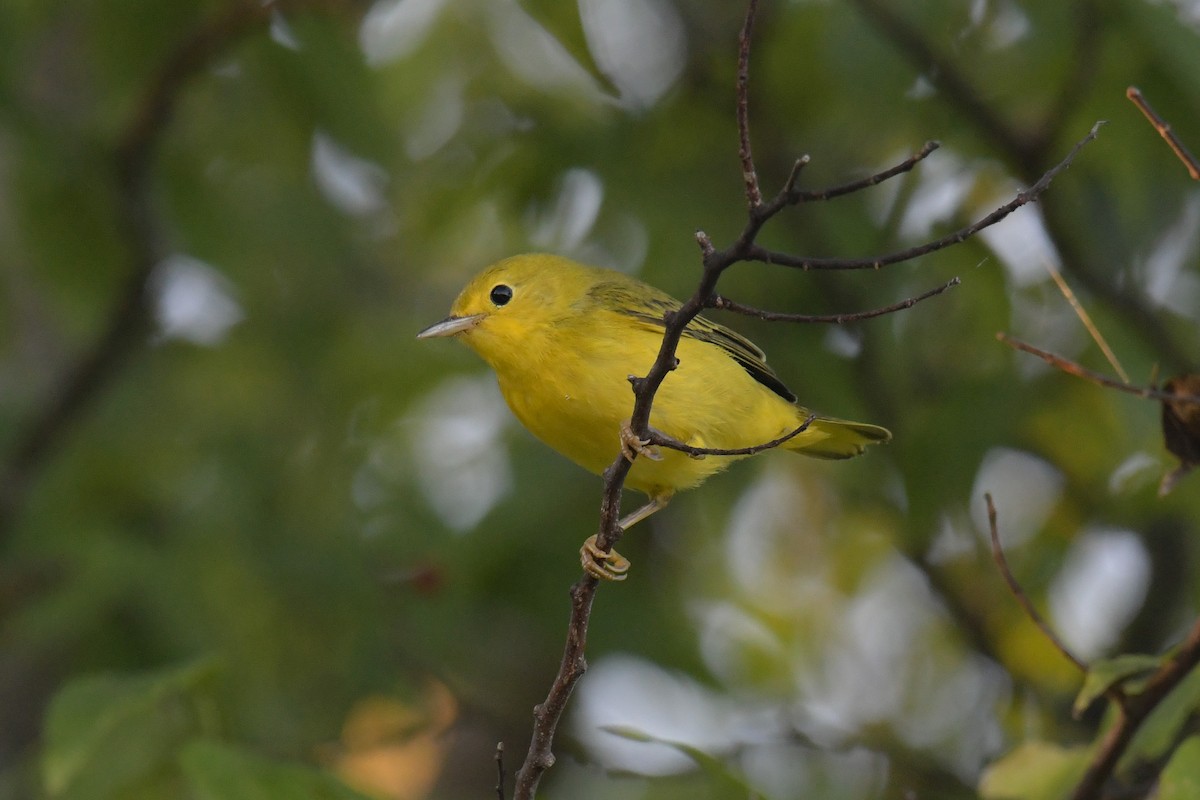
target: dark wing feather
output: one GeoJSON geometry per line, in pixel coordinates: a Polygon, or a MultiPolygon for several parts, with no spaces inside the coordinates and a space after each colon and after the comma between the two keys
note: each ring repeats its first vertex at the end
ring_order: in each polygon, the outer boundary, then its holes
{"type": "MultiPolygon", "coordinates": [[[[796,402],[797,398],[766,364],[765,355],[754,343],[737,333],[702,316],[698,316],[685,328],[683,336],[716,345],[734,360],[757,381],[789,402],[796,402]]],[[[644,284],[632,286],[616,281],[598,283],[587,292],[591,299],[602,302],[605,306],[640,321],[660,334],[665,328],[663,318],[666,312],[677,310],[681,304],[670,296],[644,284]]]]}

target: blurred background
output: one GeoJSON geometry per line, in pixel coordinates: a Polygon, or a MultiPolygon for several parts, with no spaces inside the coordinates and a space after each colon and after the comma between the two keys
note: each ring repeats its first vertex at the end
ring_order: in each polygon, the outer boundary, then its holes
{"type": "MultiPolygon", "coordinates": [[[[579,544],[597,525],[601,482],[536,442],[510,417],[485,366],[459,344],[414,339],[486,263],[538,249],[628,271],[680,297],[699,280],[696,228],[726,246],[745,222],[734,114],[735,52],[744,6],[721,0],[399,0],[266,3],[9,0],[0,14],[0,798],[367,796],[402,800],[494,797],[496,742],[514,773],[562,652],[579,544]]],[[[1001,330],[1116,377],[1049,275],[1060,269],[1137,385],[1196,368],[1200,192],[1124,91],[1134,83],[1192,146],[1200,148],[1200,8],[1182,0],[762,2],[751,63],[751,129],[764,191],[774,193],[799,155],[812,155],[800,185],[818,189],[877,173],[936,138],[942,147],[911,173],[864,192],[787,211],[764,230],[762,244],[810,256],[866,257],[908,247],[979,218],[1034,181],[1102,119],[1108,123],[1041,199],[965,244],[883,270],[833,273],[738,265],[722,281],[722,294],[768,309],[826,315],[900,302],[958,275],[961,286],[903,312],[849,326],[790,325],[712,314],[762,345],[779,376],[813,409],[889,426],[896,441],[848,464],[771,453],[739,464],[636,529],[620,548],[635,564],[629,581],[598,591],[584,676],[559,735],[545,796],[603,798],[971,797],[986,765],[1027,741],[1090,742],[1100,715],[1069,715],[1081,677],[1020,612],[990,557],[982,493],[993,494],[1011,568],[1070,648],[1085,661],[1122,652],[1161,652],[1192,624],[1200,597],[1200,477],[1158,499],[1158,480],[1177,463],[1163,448],[1158,405],[1074,379],[995,341],[1001,330]]]]}

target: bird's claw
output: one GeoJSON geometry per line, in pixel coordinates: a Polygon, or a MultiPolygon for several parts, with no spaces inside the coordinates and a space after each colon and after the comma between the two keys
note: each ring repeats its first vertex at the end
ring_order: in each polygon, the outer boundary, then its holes
{"type": "Polygon", "coordinates": [[[637,436],[633,431],[629,420],[625,420],[620,427],[620,437],[622,453],[628,461],[633,462],[636,457],[641,456],[654,461],[661,461],[663,457],[657,447],[651,445],[649,439],[643,439],[637,436]]]}
{"type": "Polygon", "coordinates": [[[588,574],[600,580],[609,581],[621,581],[625,579],[631,565],[629,561],[614,550],[604,551],[600,549],[596,542],[597,537],[593,535],[586,540],[580,549],[581,565],[588,574]]]}

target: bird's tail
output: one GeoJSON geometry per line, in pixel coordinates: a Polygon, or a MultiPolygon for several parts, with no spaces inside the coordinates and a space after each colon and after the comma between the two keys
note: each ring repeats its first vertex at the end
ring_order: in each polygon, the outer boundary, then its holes
{"type": "Polygon", "coordinates": [[[892,439],[891,432],[882,427],[870,424],[825,417],[817,417],[810,424],[808,430],[785,443],[783,447],[808,456],[825,459],[845,459],[854,457],[863,453],[867,445],[887,443],[892,439]]]}

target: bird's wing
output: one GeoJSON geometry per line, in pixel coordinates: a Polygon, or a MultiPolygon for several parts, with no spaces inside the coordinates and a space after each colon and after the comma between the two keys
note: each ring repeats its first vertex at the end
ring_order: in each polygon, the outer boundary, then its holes
{"type": "MultiPolygon", "coordinates": [[[[763,351],[752,342],[739,334],[702,316],[696,316],[685,329],[683,335],[696,340],[716,345],[757,381],[791,403],[798,399],[767,365],[763,351]]],[[[669,295],[647,286],[631,286],[618,282],[602,282],[593,286],[588,294],[594,300],[638,321],[659,334],[665,329],[664,316],[667,312],[677,310],[681,304],[669,295]]]]}

